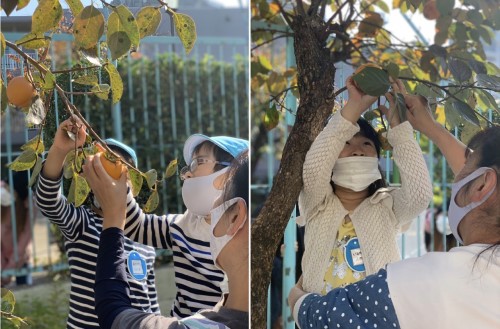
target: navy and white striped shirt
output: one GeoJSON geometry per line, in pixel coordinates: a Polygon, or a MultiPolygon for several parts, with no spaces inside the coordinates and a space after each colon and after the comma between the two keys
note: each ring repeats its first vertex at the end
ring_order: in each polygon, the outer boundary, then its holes
{"type": "MultiPolygon", "coordinates": [[[[65,238],[65,247],[69,262],[71,286],[67,328],[99,328],[97,317],[94,307],[94,296],[95,274],[100,236],[102,229],[102,218],[84,206],[76,208],[73,204],[68,203],[60,191],[61,179],[55,180],[47,179],[40,173],[36,194],[37,204],[41,211],[50,221],[58,226],[65,238]]],[[[156,313],[160,313],[155,285],[154,262],[156,254],[153,248],[136,243],[125,238],[125,252],[136,251],[145,259],[147,267],[147,278],[141,281],[135,280],[128,274],[128,283],[130,287],[130,295],[132,306],[143,311],[156,313]]]]}
{"type": "Polygon", "coordinates": [[[187,317],[201,310],[213,308],[222,298],[221,283],[224,278],[224,273],[215,267],[210,249],[210,225],[203,218],[194,215],[187,211],[183,214],[158,216],[150,214],[144,214],[133,197],[129,193],[127,203],[127,221],[125,227],[126,236],[137,242],[152,246],[156,248],[170,249],[173,253],[175,280],[177,290],[176,297],[170,315],[180,318],[187,317]]]}

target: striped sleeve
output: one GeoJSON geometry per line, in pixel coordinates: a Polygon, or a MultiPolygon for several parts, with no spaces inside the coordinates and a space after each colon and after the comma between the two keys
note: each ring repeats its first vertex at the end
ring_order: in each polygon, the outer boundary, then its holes
{"type": "Polygon", "coordinates": [[[299,327],[303,329],[310,328],[343,328],[347,329],[370,328],[400,328],[396,313],[391,299],[387,282],[387,273],[385,269],[381,269],[378,273],[371,275],[360,281],[343,288],[337,288],[332,290],[326,295],[310,294],[303,299],[299,299],[295,308],[300,307],[295,315],[299,327]]]}
{"type": "Polygon", "coordinates": [[[172,249],[172,244],[170,236],[169,219],[169,215],[160,216],[153,214],[145,214],[139,206],[129,190],[127,197],[127,215],[125,227],[125,235],[132,240],[143,244],[157,248],[168,249],[172,249]]]}
{"type": "Polygon", "coordinates": [[[57,225],[66,239],[73,242],[80,238],[84,231],[88,231],[91,219],[87,209],[84,207],[76,207],[67,201],[66,197],[61,193],[61,185],[62,177],[57,180],[52,180],[45,177],[40,173],[37,186],[35,193],[36,201],[38,207],[43,215],[49,219],[53,223],[57,225]]]}

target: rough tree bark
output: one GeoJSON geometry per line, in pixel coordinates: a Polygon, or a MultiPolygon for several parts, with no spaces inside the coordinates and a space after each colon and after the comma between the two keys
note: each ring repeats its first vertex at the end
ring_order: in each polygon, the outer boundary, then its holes
{"type": "Polygon", "coordinates": [[[311,144],[323,127],[325,121],[334,106],[334,84],[335,68],[330,51],[326,48],[325,43],[327,36],[325,23],[322,18],[316,15],[312,16],[294,16],[291,27],[294,33],[295,54],[297,65],[300,102],[297,111],[296,121],[286,142],[282,156],[281,164],[269,195],[259,216],[252,226],[251,249],[252,287],[251,320],[252,328],[266,329],[266,314],[267,292],[270,280],[273,258],[303,184],[302,179],[302,169],[306,154],[311,144]]]}

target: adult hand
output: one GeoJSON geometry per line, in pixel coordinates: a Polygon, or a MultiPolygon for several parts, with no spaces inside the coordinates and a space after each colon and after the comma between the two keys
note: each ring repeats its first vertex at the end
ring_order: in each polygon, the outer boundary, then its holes
{"type": "Polygon", "coordinates": [[[419,131],[428,136],[433,130],[436,126],[437,123],[434,118],[432,114],[426,98],[422,96],[418,95],[405,95],[405,101],[408,108],[408,119],[414,128],[419,131]]]}
{"type": "Polygon", "coordinates": [[[406,90],[402,81],[398,79],[394,80],[391,78],[392,91],[385,94],[386,99],[388,100],[390,105],[388,109],[385,105],[380,105],[380,109],[389,122],[390,126],[392,128],[400,124],[401,120],[399,115],[399,111],[397,109],[396,100],[395,96],[398,94],[402,94],[403,96],[407,94],[406,90]]]}
{"type": "Polygon", "coordinates": [[[124,165],[122,171],[120,178],[116,180],[109,176],[103,167],[100,158],[103,154],[96,154],[96,156],[87,156],[85,163],[82,167],[83,171],[83,176],[87,181],[101,207],[103,214],[103,230],[110,227],[117,227],[124,230],[126,214],[127,182],[127,171],[124,165]]]}
{"type": "Polygon", "coordinates": [[[86,139],[86,135],[85,126],[77,116],[73,115],[61,123],[58,128],[55,135],[53,144],[51,148],[56,149],[63,153],[65,156],[70,150],[74,149],[76,142],[76,147],[82,147],[86,139]],[[75,140],[69,137],[68,133],[73,134],[75,140]]]}
{"type": "Polygon", "coordinates": [[[377,99],[377,97],[368,95],[364,93],[359,89],[355,86],[354,81],[350,75],[346,81],[346,85],[348,92],[348,102],[342,110],[342,116],[346,119],[350,121],[355,124],[363,112],[369,108],[377,99]]]}
{"type": "Polygon", "coordinates": [[[296,303],[299,298],[308,293],[303,290],[302,284],[303,280],[302,276],[301,276],[296,284],[290,291],[288,298],[288,303],[293,313],[294,308],[296,303]]]}

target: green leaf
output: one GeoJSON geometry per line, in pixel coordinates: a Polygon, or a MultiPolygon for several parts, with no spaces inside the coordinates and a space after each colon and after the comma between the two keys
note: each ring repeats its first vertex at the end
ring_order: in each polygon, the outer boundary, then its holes
{"type": "Polygon", "coordinates": [[[451,101],[447,101],[444,106],[446,122],[451,129],[452,129],[459,126],[462,122],[461,117],[459,113],[453,109],[452,103],[451,101]]]}
{"type": "Polygon", "coordinates": [[[21,46],[28,49],[37,49],[41,48],[48,47],[50,40],[50,38],[44,36],[44,34],[42,33],[35,34],[30,32],[15,42],[17,46],[21,46]]]}
{"type": "Polygon", "coordinates": [[[74,163],[75,152],[69,152],[66,157],[65,160],[63,167],[63,174],[64,178],[69,179],[70,179],[78,172],[75,170],[74,163]]]}
{"type": "Polygon", "coordinates": [[[43,85],[42,88],[46,90],[51,90],[55,88],[56,80],[55,76],[51,73],[53,72],[48,71],[44,77],[44,81],[45,80],[43,85]]]}
{"type": "Polygon", "coordinates": [[[130,10],[124,5],[120,5],[113,10],[118,14],[122,30],[126,32],[129,37],[131,41],[132,46],[138,47],[140,42],[140,35],[138,25],[136,20],[134,16],[130,10]]]}
{"type": "Polygon", "coordinates": [[[83,9],[84,8],[83,5],[80,0],[65,0],[65,1],[68,5],[74,17],[77,17],[83,9]]]}
{"type": "Polygon", "coordinates": [[[446,48],[443,47],[439,45],[434,44],[429,47],[429,51],[436,56],[446,58],[448,54],[446,48]]]}
{"type": "Polygon", "coordinates": [[[378,1],[374,4],[377,6],[383,11],[386,13],[389,13],[390,11],[390,10],[387,4],[383,1],[378,1]]]}
{"type": "Polygon", "coordinates": [[[40,154],[44,152],[45,150],[43,140],[40,135],[39,134],[20,147],[21,149],[22,150],[29,150],[27,149],[33,150],[36,154],[40,154]]]}
{"type": "Polygon", "coordinates": [[[175,175],[177,171],[178,162],[177,159],[175,159],[171,161],[170,162],[165,170],[164,179],[167,179],[175,175]]]}
{"type": "Polygon", "coordinates": [[[18,11],[24,8],[29,4],[30,0],[19,0],[18,3],[16,10],[17,11],[18,11]]]}
{"type": "Polygon", "coordinates": [[[477,29],[481,37],[486,43],[490,45],[492,44],[492,40],[494,40],[495,36],[495,35],[492,29],[489,27],[485,25],[482,25],[477,28],[477,29]]]}
{"type": "Polygon", "coordinates": [[[430,87],[422,83],[419,83],[416,88],[415,90],[415,94],[425,96],[423,97],[441,98],[444,96],[444,92],[440,89],[435,87],[430,87]]]}
{"type": "Polygon", "coordinates": [[[479,86],[480,86],[492,89],[498,91],[500,88],[500,77],[484,74],[477,74],[477,79],[479,86]]]}
{"type": "Polygon", "coordinates": [[[475,112],[467,103],[461,101],[455,100],[452,103],[452,105],[453,109],[459,113],[464,119],[473,124],[478,126],[480,125],[479,120],[475,112]]]}
{"type": "Polygon", "coordinates": [[[8,166],[11,170],[18,171],[22,171],[30,169],[33,167],[36,161],[37,157],[36,153],[33,150],[29,149],[27,150],[26,150],[17,157],[12,163],[8,164],[8,166]]]}
{"type": "Polygon", "coordinates": [[[6,43],[5,38],[3,34],[3,33],[0,32],[0,57],[4,55],[6,47],[6,43]]]}
{"type": "Polygon", "coordinates": [[[139,44],[140,37],[138,25],[133,15],[128,8],[123,5],[114,8],[114,10],[108,18],[107,42],[111,52],[113,60],[119,58],[128,53],[128,52],[132,46],[137,47],[139,44]]]}
{"type": "Polygon", "coordinates": [[[186,52],[186,54],[189,54],[193,48],[197,37],[196,30],[196,26],[194,20],[189,16],[184,14],[172,12],[173,17],[176,30],[179,37],[180,38],[186,52]]]}
{"type": "Polygon", "coordinates": [[[154,188],[152,187],[156,184],[157,178],[157,171],[154,169],[152,169],[150,170],[144,174],[145,178],[146,178],[147,184],[149,188],[154,188]]]}
{"type": "Polygon", "coordinates": [[[1,308],[2,312],[12,313],[14,310],[15,304],[16,302],[14,294],[9,290],[5,288],[1,288],[1,308]]]}
{"type": "Polygon", "coordinates": [[[1,81],[1,100],[0,113],[3,114],[7,107],[8,103],[7,95],[6,92],[6,88],[3,82],[3,78],[1,81]]]}
{"type": "Polygon", "coordinates": [[[86,199],[90,191],[90,188],[87,182],[83,177],[76,173],[74,173],[72,181],[70,186],[68,198],[68,202],[74,203],[75,206],[78,207],[82,205],[86,199]]]}
{"type": "Polygon", "coordinates": [[[75,83],[83,85],[89,85],[93,86],[98,85],[98,77],[94,75],[83,75],[74,80],[72,81],[75,83]]]}
{"type": "Polygon", "coordinates": [[[9,16],[16,7],[18,4],[18,0],[10,0],[6,1],[2,1],[1,4],[2,9],[4,10],[7,16],[9,16]]]}
{"type": "Polygon", "coordinates": [[[270,108],[268,110],[267,108],[263,118],[263,123],[267,131],[274,129],[278,124],[279,122],[279,112],[278,112],[275,104],[270,108]]]}
{"type": "Polygon", "coordinates": [[[142,188],[143,182],[143,178],[142,173],[134,169],[129,169],[129,174],[132,187],[131,186],[133,197],[137,196],[142,188]]]}
{"type": "Polygon", "coordinates": [[[104,32],[104,24],[105,22],[103,14],[96,8],[91,5],[86,7],[75,17],[73,25],[73,34],[75,39],[75,43],[78,48],[88,49],[96,46],[104,32]]]}
{"type": "Polygon", "coordinates": [[[30,182],[29,180],[28,187],[30,188],[34,185],[41,170],[43,161],[41,157],[37,157],[35,165],[33,171],[31,175],[30,182]]]}
{"type": "Polygon", "coordinates": [[[381,96],[385,94],[389,89],[391,85],[389,80],[389,76],[387,72],[379,68],[373,67],[365,67],[362,71],[354,75],[353,74],[353,79],[358,87],[366,94],[373,96],[381,96]]]}
{"type": "Polygon", "coordinates": [[[162,16],[160,10],[156,8],[148,6],[141,9],[136,15],[137,19],[137,23],[139,28],[140,37],[141,39],[147,36],[152,35],[156,32],[161,22],[162,16]]]}
{"type": "Polygon", "coordinates": [[[436,3],[437,8],[442,16],[449,16],[451,13],[453,9],[455,4],[455,0],[437,0],[436,3]]]}
{"type": "Polygon", "coordinates": [[[150,213],[156,209],[159,203],[159,197],[158,192],[157,190],[153,190],[144,207],[144,212],[150,213]]]}
{"type": "Polygon", "coordinates": [[[475,94],[478,98],[478,102],[480,107],[484,110],[491,109],[495,109],[500,115],[500,109],[497,103],[494,98],[490,93],[485,90],[475,90],[475,94]]]}
{"type": "Polygon", "coordinates": [[[109,75],[110,79],[111,88],[112,94],[112,103],[114,104],[118,102],[121,98],[123,93],[123,84],[122,79],[119,73],[116,68],[112,63],[108,63],[105,67],[105,68],[109,75]]]}
{"type": "Polygon", "coordinates": [[[448,62],[450,70],[455,79],[459,82],[464,82],[469,80],[472,76],[472,71],[465,61],[455,59],[450,59],[448,62]]]}
{"type": "Polygon", "coordinates": [[[32,32],[35,34],[44,33],[58,26],[60,20],[61,20],[63,12],[59,0],[40,0],[36,9],[32,17],[32,32]]]}
{"type": "Polygon", "coordinates": [[[109,96],[110,86],[106,84],[98,84],[100,85],[96,85],[91,88],[91,92],[93,92],[95,96],[96,96],[101,99],[106,100],[110,99],[109,98],[109,96]]]}
{"type": "Polygon", "coordinates": [[[398,65],[392,62],[390,62],[386,67],[386,69],[389,75],[390,76],[394,79],[397,79],[399,76],[399,71],[400,69],[398,65]]]}
{"type": "Polygon", "coordinates": [[[487,69],[484,63],[481,62],[476,60],[470,59],[472,60],[468,60],[468,65],[478,74],[487,74],[487,69]]]}

